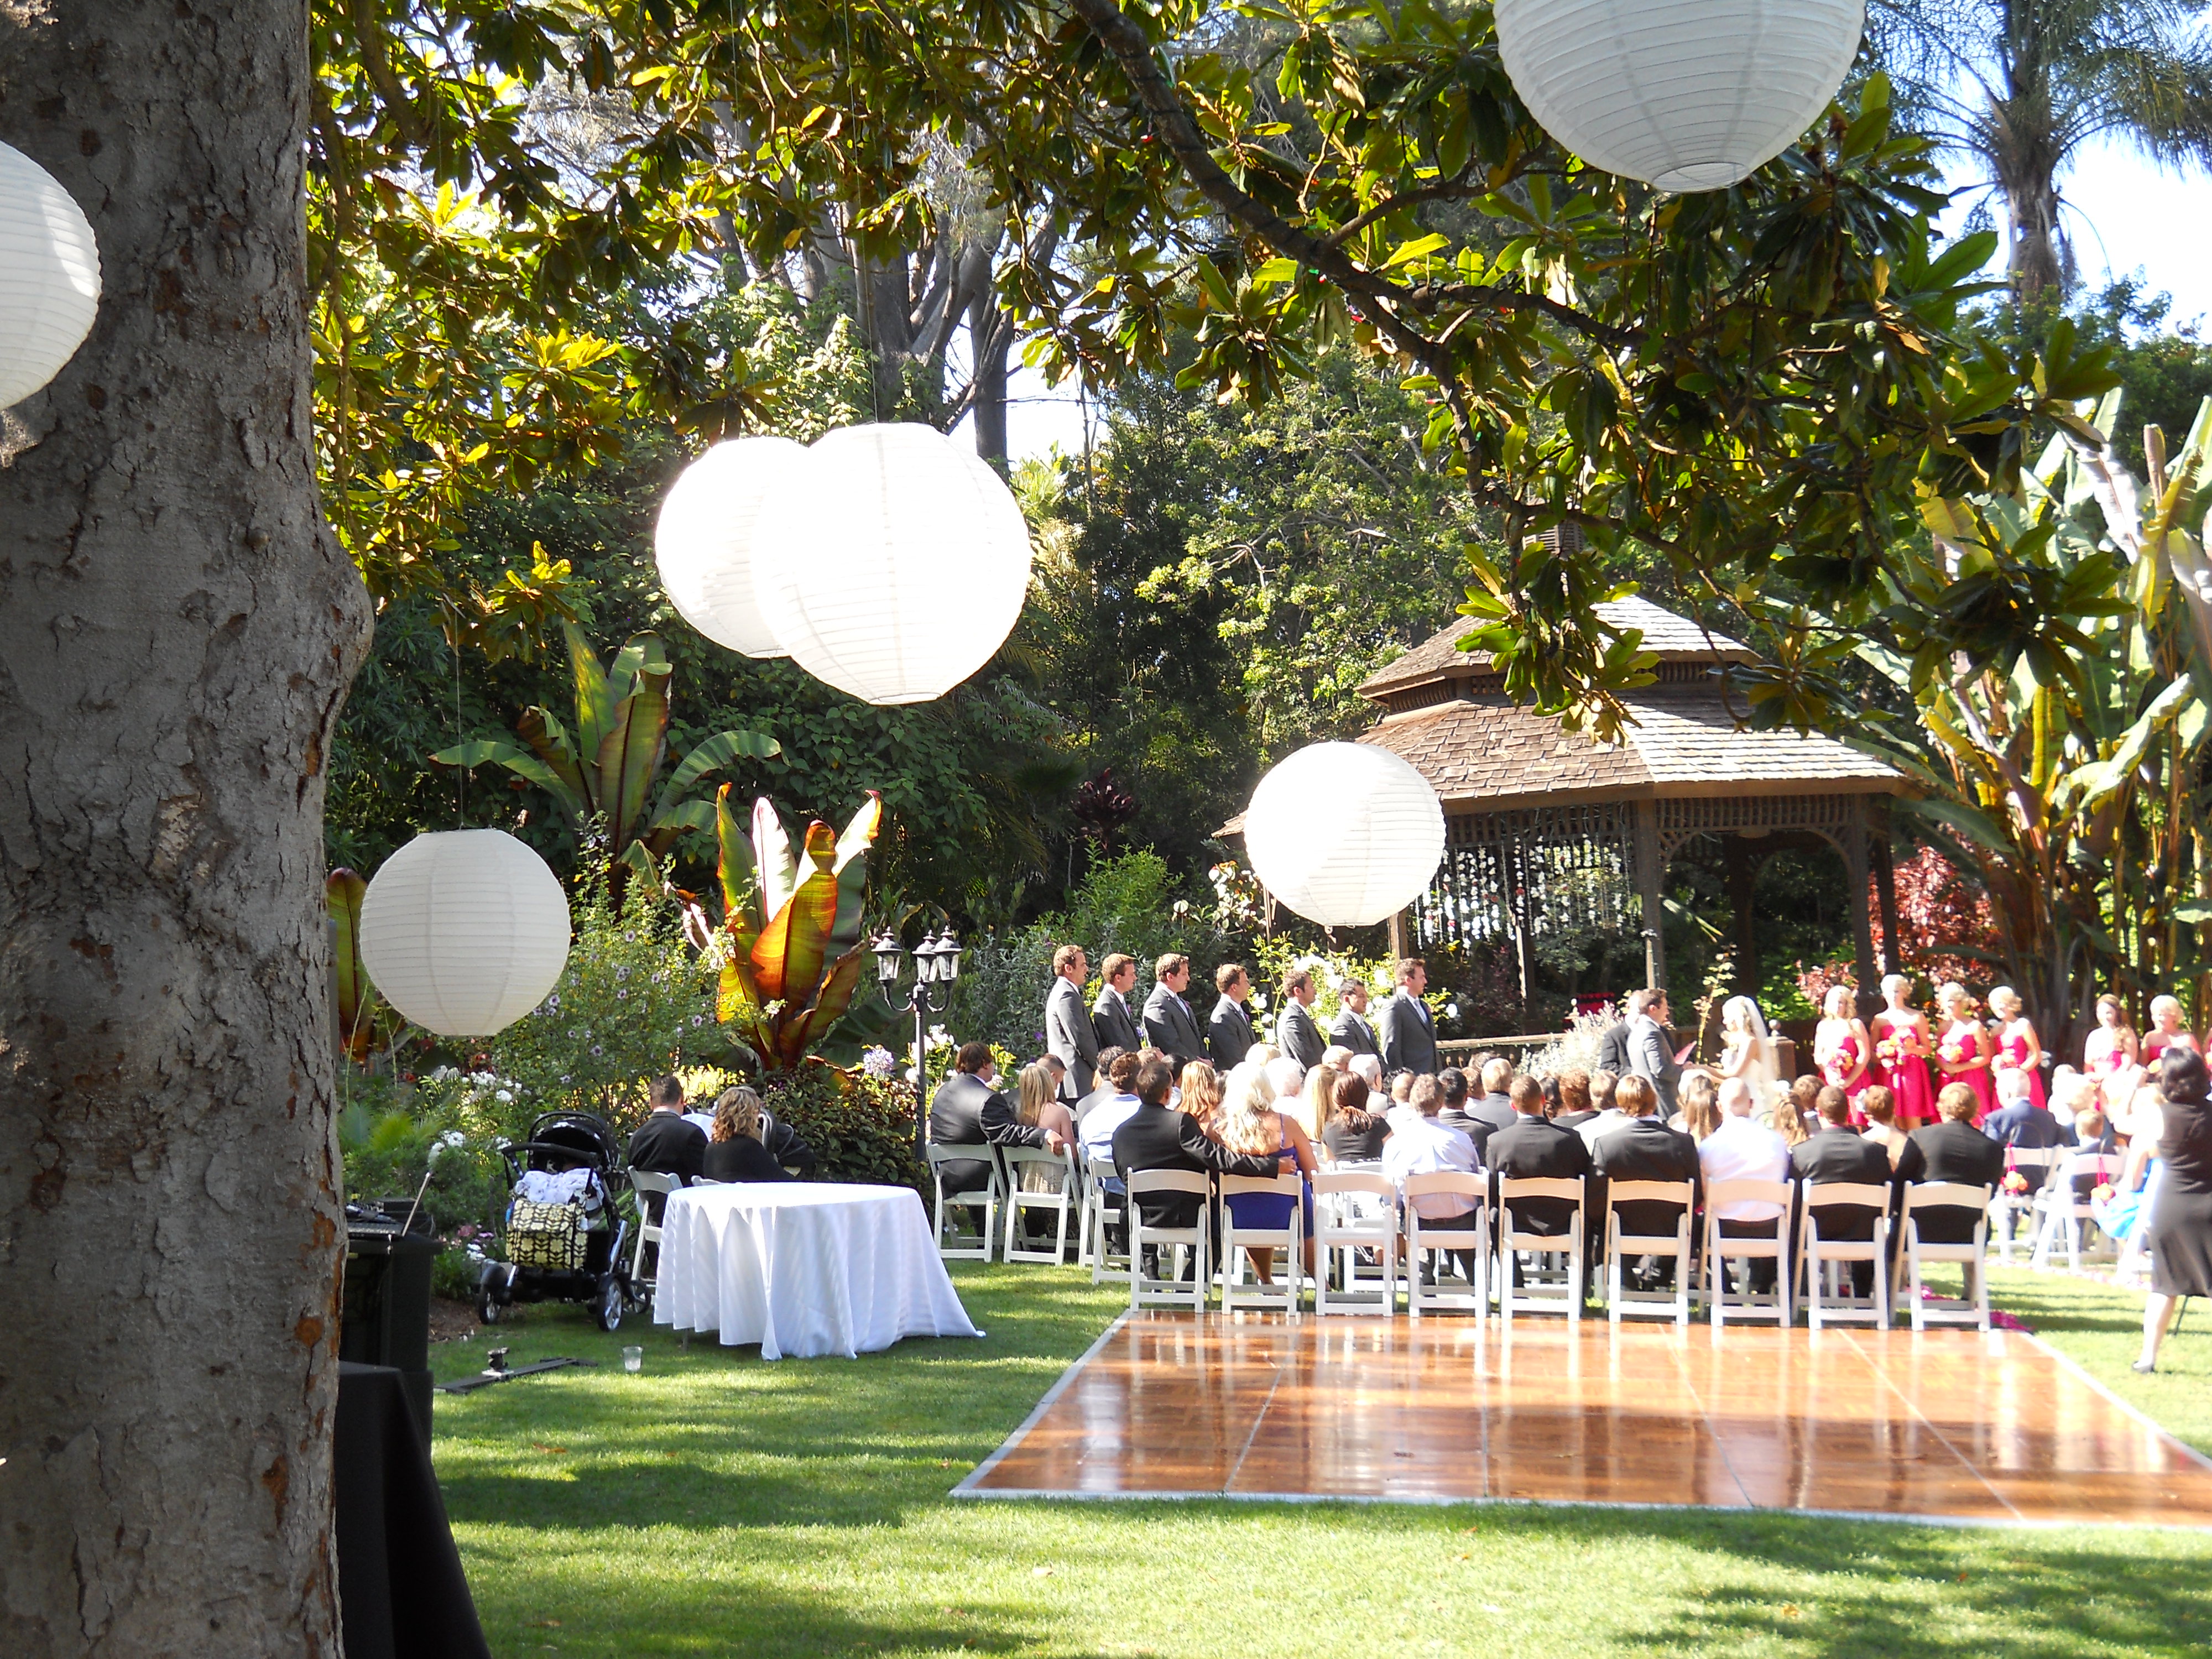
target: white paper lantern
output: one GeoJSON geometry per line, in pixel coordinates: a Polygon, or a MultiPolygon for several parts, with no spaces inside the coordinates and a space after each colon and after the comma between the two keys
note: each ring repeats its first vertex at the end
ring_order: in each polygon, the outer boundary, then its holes
{"type": "Polygon", "coordinates": [[[971,675],[991,658],[1019,617],[1030,575],[1028,527],[1010,490],[986,463],[927,425],[880,424],[841,428],[817,441],[763,501],[754,536],[754,574],[760,615],[794,660],[819,679],[874,704],[904,704],[936,698],[971,675]]]}
{"type": "Polygon", "coordinates": [[[1561,145],[1595,166],[1676,192],[1711,190],[1735,184],[1796,142],[1826,112],[1856,53],[1865,21],[1863,0],[1495,0],[1494,14],[1503,60],[1518,94],[1539,122],[1561,145]]]}
{"type": "Polygon", "coordinates": [[[504,830],[477,830],[423,833],[385,860],[364,895],[360,926],[362,957],[376,990],[409,1020],[443,1036],[486,1036],[495,1034],[534,1008],[556,986],[567,962],[571,931],[568,902],[558,878],[538,854],[504,830]]]}
{"type": "Polygon", "coordinates": [[[21,151],[0,143],[0,409],[15,404],[48,385],[82,343],[94,321],[100,295],[100,264],[94,234],[81,209],[58,181],[21,151]]]}
{"type": "Polygon", "coordinates": [[[656,558],[666,592],[679,613],[706,637],[756,659],[787,654],[759,614],[752,573],[755,526],[766,493],[805,455],[804,447],[787,438],[757,435],[716,444],[685,469],[672,487],[660,511],[656,531],[656,558]]]}
{"type": "Polygon", "coordinates": [[[1245,814],[1244,839],[1254,871],[1279,902],[1326,927],[1364,926],[1386,919],[1407,906],[1425,890],[1443,854],[1445,830],[1440,801],[1428,781],[1406,760],[1375,745],[1338,742],[1313,744],[1286,757],[1261,779],[1245,814]]]}

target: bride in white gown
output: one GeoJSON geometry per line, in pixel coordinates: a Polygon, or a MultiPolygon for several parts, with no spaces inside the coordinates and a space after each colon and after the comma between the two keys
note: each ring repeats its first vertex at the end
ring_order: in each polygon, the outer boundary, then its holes
{"type": "Polygon", "coordinates": [[[1741,1078],[1751,1085],[1757,1109],[1769,1107],[1782,1088],[1776,1071],[1774,1050],[1763,1015],[1753,998],[1739,995],[1727,1000],[1722,1009],[1723,1049],[1719,1068],[1724,1077],[1741,1078]]]}

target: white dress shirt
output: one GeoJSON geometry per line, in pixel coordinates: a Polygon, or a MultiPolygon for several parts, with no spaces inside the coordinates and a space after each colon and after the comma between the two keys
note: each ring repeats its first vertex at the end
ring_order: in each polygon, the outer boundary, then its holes
{"type": "MultiPolygon", "coordinates": [[[[1706,1185],[1727,1180],[1788,1181],[1791,1168],[1789,1146],[1779,1133],[1746,1117],[1726,1115],[1718,1127],[1699,1145],[1699,1158],[1706,1185]]],[[[1783,1206],[1770,1201],[1735,1200],[1718,1206],[1713,1212],[1721,1219],[1735,1223],[1771,1220],[1782,1213],[1783,1206]]]]}
{"type": "MultiPolygon", "coordinates": [[[[1447,1171],[1474,1173],[1480,1169],[1473,1140],[1462,1131],[1409,1109],[1403,1117],[1392,1114],[1392,1133],[1383,1146],[1382,1171],[1388,1179],[1401,1185],[1410,1176],[1447,1171]]],[[[1410,1202],[1425,1219],[1445,1219],[1474,1211],[1478,1200],[1465,1195],[1443,1193],[1420,1195],[1410,1202]]]]}

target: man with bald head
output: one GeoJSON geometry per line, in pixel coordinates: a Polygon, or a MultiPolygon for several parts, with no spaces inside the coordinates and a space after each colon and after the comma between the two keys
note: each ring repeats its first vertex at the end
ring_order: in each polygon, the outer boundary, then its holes
{"type": "MultiPolygon", "coordinates": [[[[1723,1078],[1717,1091],[1722,1121],[1698,1148],[1707,1189],[1720,1181],[1747,1180],[1787,1182],[1791,1174],[1790,1148],[1778,1133],[1753,1121],[1757,1098],[1750,1084],[1744,1078],[1723,1078]]],[[[1787,1218],[1783,1205],[1765,1201],[1737,1200],[1721,1204],[1715,1209],[1722,1237],[1786,1237],[1787,1218]]],[[[1762,1296],[1774,1290],[1778,1262],[1766,1259],[1751,1260],[1750,1288],[1762,1296]]]]}

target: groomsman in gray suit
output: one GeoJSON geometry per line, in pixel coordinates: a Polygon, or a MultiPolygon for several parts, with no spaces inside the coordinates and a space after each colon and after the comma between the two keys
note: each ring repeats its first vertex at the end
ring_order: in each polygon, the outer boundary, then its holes
{"type": "Polygon", "coordinates": [[[1425,965],[1418,959],[1408,957],[1397,963],[1398,988],[1382,1012],[1382,1054],[1386,1072],[1409,1071],[1417,1076],[1434,1073],[1437,1068],[1437,1052],[1432,1016],[1421,998],[1426,981],[1425,965]]]}
{"type": "Polygon", "coordinates": [[[1045,1033],[1048,1053],[1059,1059],[1066,1068],[1059,1093],[1063,1101],[1073,1103],[1091,1092],[1100,1046],[1080,994],[1088,975],[1087,955],[1080,945],[1063,945],[1054,953],[1053,964],[1056,978],[1049,991],[1045,1008],[1045,1033]]]}
{"type": "Polygon", "coordinates": [[[1250,989],[1248,974],[1241,964],[1229,963],[1218,967],[1216,978],[1218,995],[1209,1018],[1208,1045],[1213,1065],[1223,1074],[1241,1062],[1254,1044],[1254,1029],[1250,1016],[1243,1005],[1250,989]]]}
{"type": "Polygon", "coordinates": [[[1317,994],[1310,971],[1295,967],[1287,974],[1284,984],[1284,1003],[1277,1022],[1277,1042],[1285,1056],[1296,1061],[1301,1068],[1310,1071],[1318,1064],[1328,1046],[1310,1009],[1317,994]]]}
{"type": "Polygon", "coordinates": [[[1170,1056],[1178,1071],[1191,1060],[1206,1058],[1208,1049],[1183,994],[1189,981],[1190,966],[1188,956],[1172,952],[1159,957],[1156,964],[1156,983],[1144,1006],[1144,1024],[1146,1043],[1170,1056]]]}
{"type": "Polygon", "coordinates": [[[1136,964],[1132,957],[1119,952],[1109,955],[1102,963],[1102,988],[1092,1006],[1091,1018],[1100,1052],[1113,1047],[1133,1052],[1144,1047],[1143,1033],[1128,1000],[1136,980],[1136,964]]]}
{"type": "Polygon", "coordinates": [[[1349,1050],[1352,1054],[1380,1054],[1380,1045],[1367,1017],[1369,988],[1363,980],[1349,979],[1340,988],[1340,1012],[1332,1024],[1329,1035],[1333,1042],[1349,1050]]]}

